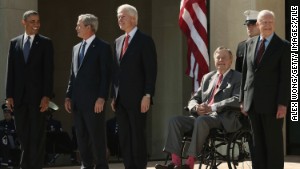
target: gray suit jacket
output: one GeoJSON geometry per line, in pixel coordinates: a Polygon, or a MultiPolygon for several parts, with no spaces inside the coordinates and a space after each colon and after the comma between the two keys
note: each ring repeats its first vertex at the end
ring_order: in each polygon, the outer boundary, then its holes
{"type": "MultiPolygon", "coordinates": [[[[241,127],[237,114],[240,111],[239,106],[239,96],[241,77],[241,73],[234,70],[230,70],[223,80],[217,93],[215,94],[214,99],[216,107],[216,111],[218,114],[218,118],[220,118],[223,126],[227,132],[233,132],[237,130],[241,127]]],[[[208,101],[209,98],[213,90],[215,82],[218,78],[217,77],[217,71],[213,71],[203,76],[200,87],[197,92],[192,98],[189,102],[188,107],[190,111],[196,104],[200,104],[208,101]]]]}

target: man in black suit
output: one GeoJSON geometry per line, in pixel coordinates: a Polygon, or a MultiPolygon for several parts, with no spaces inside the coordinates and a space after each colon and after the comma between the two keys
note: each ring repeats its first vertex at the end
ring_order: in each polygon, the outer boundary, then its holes
{"type": "MultiPolygon", "coordinates": [[[[244,14],[246,17],[246,19],[244,25],[246,25],[247,29],[247,33],[249,38],[259,35],[260,32],[256,24],[257,19],[258,11],[250,10],[246,10],[244,13],[244,14]]],[[[235,70],[242,72],[242,68],[244,56],[246,40],[244,40],[238,44],[238,47],[236,53],[236,57],[235,70]]]]}
{"type": "Polygon", "coordinates": [[[126,169],[146,169],[147,163],[146,124],[147,113],[152,102],[152,98],[154,95],[157,70],[157,58],[155,45],[151,37],[143,33],[137,28],[138,18],[138,14],[136,8],[130,5],[126,4],[118,7],[117,13],[119,28],[126,33],[115,40],[115,50],[113,76],[112,96],[113,98],[111,105],[114,112],[116,112],[117,122],[119,126],[119,134],[120,146],[124,163],[126,169]]]}
{"type": "Polygon", "coordinates": [[[65,108],[67,112],[74,114],[74,121],[80,155],[82,160],[82,169],[90,169],[95,167],[97,169],[107,169],[108,167],[106,156],[106,139],[104,106],[108,95],[111,71],[112,53],[110,45],[101,39],[97,38],[95,34],[98,28],[98,18],[91,14],[83,14],[79,16],[76,28],[78,37],[82,38],[82,41],[73,47],[72,56],[71,73],[65,99],[65,108]]]}
{"type": "Polygon", "coordinates": [[[30,10],[24,13],[22,23],[25,29],[25,33],[11,40],[8,57],[6,93],[6,103],[10,110],[13,110],[15,117],[16,128],[21,145],[22,150],[21,165],[21,169],[41,169],[43,165],[45,137],[45,116],[44,112],[47,110],[50,98],[53,94],[53,69],[54,65],[53,56],[53,48],[52,41],[47,37],[38,34],[40,23],[39,14],[35,11],[30,10]]]}
{"type": "Polygon", "coordinates": [[[252,38],[246,42],[246,48],[242,77],[241,96],[240,98],[242,111],[245,115],[249,115],[253,129],[254,137],[254,150],[255,158],[253,162],[256,168],[257,169],[283,169],[284,165],[283,138],[282,130],[284,118],[287,112],[287,108],[289,99],[290,87],[290,43],[281,39],[274,33],[275,27],[275,17],[273,12],[268,10],[264,10],[258,13],[257,25],[260,30],[260,35],[252,38]]]}

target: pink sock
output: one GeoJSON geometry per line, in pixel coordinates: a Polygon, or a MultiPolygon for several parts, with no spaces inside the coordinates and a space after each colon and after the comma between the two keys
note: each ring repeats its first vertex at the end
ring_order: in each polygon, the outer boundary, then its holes
{"type": "Polygon", "coordinates": [[[190,156],[189,156],[186,162],[186,164],[190,167],[188,168],[193,169],[194,168],[195,158],[196,157],[190,156]]]}
{"type": "Polygon", "coordinates": [[[172,162],[173,164],[177,166],[181,165],[181,158],[177,155],[173,153],[171,154],[172,162]]]}

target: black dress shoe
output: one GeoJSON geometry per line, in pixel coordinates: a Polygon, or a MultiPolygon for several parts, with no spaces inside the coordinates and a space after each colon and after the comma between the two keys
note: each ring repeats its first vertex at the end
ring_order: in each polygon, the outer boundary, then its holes
{"type": "Polygon", "coordinates": [[[175,165],[172,163],[167,164],[169,165],[165,165],[157,164],[155,165],[155,169],[174,169],[175,165]]]}
{"type": "Polygon", "coordinates": [[[174,169],[190,169],[190,167],[186,164],[180,166],[179,164],[179,166],[175,166],[174,169]]]}

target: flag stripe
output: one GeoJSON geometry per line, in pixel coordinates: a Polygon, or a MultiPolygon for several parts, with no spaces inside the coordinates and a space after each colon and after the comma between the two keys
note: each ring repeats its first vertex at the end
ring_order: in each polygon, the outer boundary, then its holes
{"type": "Polygon", "coordinates": [[[180,28],[187,38],[188,50],[188,64],[186,74],[194,78],[194,82],[199,82],[194,84],[194,91],[196,91],[195,87],[199,85],[203,75],[209,71],[208,67],[209,63],[208,48],[207,27],[206,10],[206,5],[205,0],[182,0],[180,5],[179,24],[180,28]]]}

